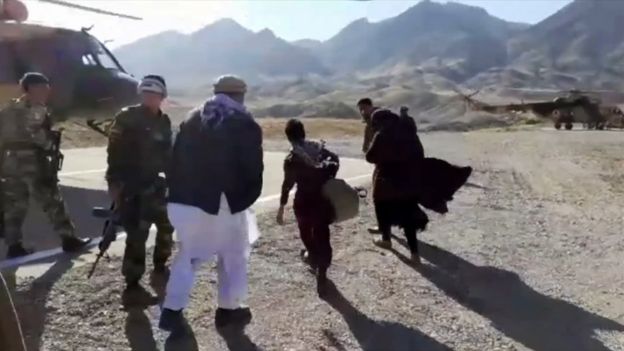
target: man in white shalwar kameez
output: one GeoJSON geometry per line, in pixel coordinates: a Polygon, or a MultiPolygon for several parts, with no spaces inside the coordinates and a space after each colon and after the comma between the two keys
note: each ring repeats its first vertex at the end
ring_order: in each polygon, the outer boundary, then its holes
{"type": "Polygon", "coordinates": [[[169,176],[169,217],[177,233],[179,250],[173,262],[159,327],[172,332],[181,331],[183,327],[183,310],[188,305],[195,273],[201,264],[216,258],[218,273],[218,306],[215,318],[216,326],[221,327],[231,324],[249,323],[252,314],[246,305],[247,289],[247,263],[253,242],[259,237],[255,216],[250,208],[261,194],[263,166],[262,135],[261,129],[243,105],[247,85],[240,79],[233,76],[222,76],[214,85],[214,96],[201,107],[193,111],[181,125],[175,142],[169,176]]]}

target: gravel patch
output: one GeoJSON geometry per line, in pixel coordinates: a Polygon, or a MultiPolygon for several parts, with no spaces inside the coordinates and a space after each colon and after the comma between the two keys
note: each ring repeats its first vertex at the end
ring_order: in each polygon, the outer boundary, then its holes
{"type": "MultiPolygon", "coordinates": [[[[482,131],[469,133],[433,133],[422,138],[428,152],[476,168],[470,185],[459,191],[446,216],[431,215],[431,227],[419,237],[424,264],[416,268],[407,262],[408,253],[401,233],[395,228],[394,248],[390,252],[373,246],[366,228],[375,222],[370,202],[364,202],[360,218],[331,228],[334,259],[329,275],[335,286],[324,300],[316,294],[314,277],[298,256],[301,245],[292,213],[284,227],[276,226],[271,212],[259,216],[262,235],[251,256],[249,276],[251,308],[255,318],[245,331],[230,331],[221,336],[214,328],[216,270],[209,264],[199,271],[190,307],[184,312],[194,335],[174,341],[156,327],[159,315],[159,305],[122,308],[123,279],[120,274],[120,258],[104,262],[91,280],[85,279],[88,267],[72,268],[71,259],[61,260],[39,280],[18,283],[15,299],[31,350],[406,350],[486,350],[591,351],[624,350],[624,272],[621,268],[624,246],[621,236],[624,225],[621,173],[624,169],[621,152],[624,141],[619,134],[482,131]]],[[[163,283],[146,275],[143,284],[150,295],[161,296],[163,283]]],[[[353,141],[348,154],[357,155],[360,144],[353,141]]]]}

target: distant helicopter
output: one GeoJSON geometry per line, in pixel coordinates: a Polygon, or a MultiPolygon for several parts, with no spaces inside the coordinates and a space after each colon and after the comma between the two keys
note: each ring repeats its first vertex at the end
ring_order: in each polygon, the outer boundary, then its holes
{"type": "Polygon", "coordinates": [[[574,123],[582,123],[583,127],[587,129],[591,129],[602,130],[610,128],[623,128],[622,122],[624,119],[624,114],[618,106],[614,105],[607,105],[603,104],[600,98],[592,97],[591,95],[599,92],[588,92],[577,90],[571,90],[566,92],[558,92],[559,96],[551,101],[544,101],[525,103],[501,105],[490,105],[477,100],[472,97],[479,93],[478,91],[469,95],[460,94],[468,105],[473,109],[493,113],[518,112],[532,112],[541,117],[552,118],[555,129],[559,130],[563,127],[567,130],[573,129],[574,123]]]}
{"type": "MultiPolygon", "coordinates": [[[[49,77],[53,86],[50,106],[53,114],[64,116],[79,114],[96,115],[100,113],[107,113],[123,106],[135,103],[138,99],[136,79],[127,73],[105,45],[89,33],[89,28],[84,28],[80,31],[24,23],[28,18],[28,11],[24,3],[19,0],[0,0],[0,105],[21,94],[17,81],[25,72],[36,71],[43,73],[49,77]]],[[[83,6],[64,1],[54,0],[40,0],[38,1],[111,16],[141,21],[141,18],[83,6]]]]}

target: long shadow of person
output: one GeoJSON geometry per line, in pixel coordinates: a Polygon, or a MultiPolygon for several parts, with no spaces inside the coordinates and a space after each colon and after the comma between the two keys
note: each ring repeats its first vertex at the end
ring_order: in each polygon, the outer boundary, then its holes
{"type": "Polygon", "coordinates": [[[158,347],[154,338],[152,326],[150,319],[146,312],[147,309],[158,304],[158,297],[153,295],[140,285],[138,289],[125,290],[122,295],[122,302],[124,309],[127,313],[125,324],[125,333],[132,351],[158,351],[158,347]]]}
{"type": "MultiPolygon", "coordinates": [[[[493,267],[475,265],[441,248],[420,242],[420,255],[432,264],[414,267],[420,273],[457,302],[490,320],[496,329],[530,349],[538,351],[562,351],[566,350],[587,351],[609,351],[608,347],[595,337],[595,330],[624,331],[624,326],[617,322],[585,310],[571,303],[541,294],[525,283],[516,273],[493,267]]],[[[407,257],[395,252],[403,261],[408,262],[407,257]]]]}
{"type": "Polygon", "coordinates": [[[30,282],[29,286],[27,290],[16,290],[16,269],[3,271],[13,294],[16,311],[19,317],[26,344],[28,350],[39,350],[41,347],[42,336],[44,331],[45,323],[48,310],[46,307],[48,296],[57,281],[69,270],[74,266],[72,259],[78,255],[65,255],[58,258],[55,262],[44,274],[30,282]]]}
{"type": "Polygon", "coordinates": [[[452,351],[452,349],[421,332],[396,322],[378,321],[372,319],[353,306],[342,294],[332,282],[328,281],[327,291],[321,296],[330,306],[340,313],[359,344],[362,350],[369,351],[391,350],[396,351],[452,351]]]}
{"type": "Polygon", "coordinates": [[[165,351],[200,351],[195,337],[194,331],[187,321],[185,317],[183,321],[184,325],[184,331],[181,333],[171,333],[166,340],[165,345],[165,351]]]}
{"type": "Polygon", "coordinates": [[[227,327],[221,328],[217,328],[218,333],[225,341],[229,351],[257,351],[261,350],[257,345],[253,343],[244,330],[245,325],[233,325],[227,327]]]}
{"type": "Polygon", "coordinates": [[[129,308],[125,323],[125,334],[129,342],[131,350],[136,351],[159,351],[153,334],[152,326],[148,317],[142,309],[138,308],[129,308]]]}

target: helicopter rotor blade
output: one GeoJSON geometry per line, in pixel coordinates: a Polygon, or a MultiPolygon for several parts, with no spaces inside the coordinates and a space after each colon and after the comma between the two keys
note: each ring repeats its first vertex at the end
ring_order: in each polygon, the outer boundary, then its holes
{"type": "Polygon", "coordinates": [[[73,3],[67,1],[59,0],[38,0],[38,1],[62,6],[101,14],[128,19],[137,20],[142,20],[142,18],[134,16],[117,13],[100,9],[94,8],[73,3]]]}

